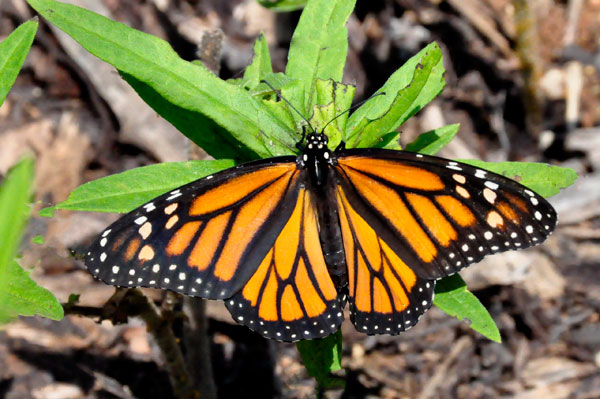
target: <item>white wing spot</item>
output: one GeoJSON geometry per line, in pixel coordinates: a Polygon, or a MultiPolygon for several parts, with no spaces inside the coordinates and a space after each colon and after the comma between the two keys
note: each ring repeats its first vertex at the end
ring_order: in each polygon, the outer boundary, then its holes
{"type": "Polygon", "coordinates": [[[176,269],[177,267],[177,265],[176,264],[172,264],[169,266],[169,270],[172,271],[176,269]]]}
{"type": "Polygon", "coordinates": [[[469,247],[467,244],[465,244],[460,248],[464,251],[468,251],[469,247]]]}
{"type": "Polygon", "coordinates": [[[202,279],[201,278],[197,278],[195,281],[196,284],[200,284],[202,283],[202,279]]]}
{"type": "Polygon", "coordinates": [[[167,277],[165,277],[163,281],[168,284],[170,281],[171,280],[167,277]]]}
{"type": "Polygon", "coordinates": [[[111,229],[107,229],[107,230],[103,232],[102,237],[104,237],[108,236],[108,235],[111,231],[111,229]]]}
{"type": "Polygon", "coordinates": [[[530,199],[531,203],[535,206],[537,206],[539,203],[538,199],[534,197],[531,197],[530,199]]]}
{"type": "MultiPolygon", "coordinates": [[[[107,238],[102,238],[100,242],[100,246],[103,247],[105,246],[107,242],[107,238]]],[[[89,256],[89,253],[88,254],[89,256]]]]}
{"type": "Polygon", "coordinates": [[[487,240],[491,240],[493,237],[493,233],[489,231],[486,231],[484,234],[484,238],[487,240]]]}
{"type": "Polygon", "coordinates": [[[487,172],[479,169],[477,169],[475,174],[475,178],[476,177],[481,179],[486,177],[487,172]]]}
{"type": "Polygon", "coordinates": [[[166,199],[167,201],[171,201],[176,198],[182,195],[180,192],[176,192],[178,193],[173,194],[166,199]]]}
{"type": "Polygon", "coordinates": [[[530,234],[533,233],[534,230],[532,226],[531,225],[527,225],[529,226],[526,226],[526,232],[530,234]]]}
{"type": "Polygon", "coordinates": [[[185,280],[186,278],[186,274],[182,272],[180,273],[179,274],[179,279],[181,280],[185,280]]]}
{"type": "Polygon", "coordinates": [[[105,261],[107,257],[106,253],[103,252],[100,256],[100,261],[103,262],[105,261]]]}
{"type": "Polygon", "coordinates": [[[147,217],[143,216],[136,218],[134,222],[135,223],[139,225],[141,225],[147,221],[147,217]]]}
{"type": "Polygon", "coordinates": [[[534,215],[537,220],[541,220],[542,218],[542,214],[538,211],[536,211],[534,215]]]}
{"type": "Polygon", "coordinates": [[[160,266],[159,264],[155,264],[154,266],[153,264],[152,270],[154,273],[158,273],[160,270],[160,266]]]}
{"type": "Polygon", "coordinates": [[[527,189],[525,189],[524,192],[528,195],[532,197],[534,197],[535,194],[531,191],[527,189]]]}
{"type": "Polygon", "coordinates": [[[511,238],[515,238],[519,235],[515,232],[512,232],[510,235],[511,238]]]}
{"type": "Polygon", "coordinates": [[[467,237],[471,240],[475,240],[476,238],[477,237],[473,234],[471,234],[467,237]]]}
{"type": "Polygon", "coordinates": [[[129,271],[129,275],[133,276],[135,275],[135,271],[134,269],[130,269],[129,271]]]}
{"type": "Polygon", "coordinates": [[[112,272],[113,274],[117,274],[118,273],[120,269],[118,265],[117,267],[116,265],[112,267],[112,272]]]}
{"type": "Polygon", "coordinates": [[[490,181],[486,181],[484,184],[484,185],[492,190],[496,190],[499,186],[498,184],[490,181]]]}
{"type": "Polygon", "coordinates": [[[447,165],[446,168],[459,171],[462,171],[462,168],[458,166],[451,165],[447,165]]]}

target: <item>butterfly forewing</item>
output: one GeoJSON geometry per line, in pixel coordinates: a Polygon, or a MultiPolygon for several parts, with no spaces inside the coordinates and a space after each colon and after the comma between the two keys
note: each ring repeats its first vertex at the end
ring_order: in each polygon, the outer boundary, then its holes
{"type": "Polygon", "coordinates": [[[180,293],[214,299],[228,298],[240,290],[260,264],[293,211],[300,185],[299,173],[294,157],[283,157],[246,165],[242,168],[233,168],[191,183],[161,196],[131,212],[106,229],[92,245],[86,257],[86,264],[93,275],[107,283],[125,287],[136,286],[166,288],[180,293]]]}
{"type": "Polygon", "coordinates": [[[343,321],[343,301],[338,296],[336,289],[327,269],[319,237],[315,205],[308,190],[302,189],[294,207],[294,211],[269,252],[251,278],[238,293],[226,301],[226,305],[234,319],[266,337],[286,341],[292,341],[325,337],[335,332],[343,321]]]}
{"type": "Polygon", "coordinates": [[[542,242],[555,227],[557,220],[555,211],[544,199],[511,179],[464,164],[430,156],[405,152],[371,149],[358,150],[345,150],[339,153],[337,168],[340,188],[356,210],[398,256],[421,278],[436,279],[450,275],[492,253],[528,247],[542,242]]]}

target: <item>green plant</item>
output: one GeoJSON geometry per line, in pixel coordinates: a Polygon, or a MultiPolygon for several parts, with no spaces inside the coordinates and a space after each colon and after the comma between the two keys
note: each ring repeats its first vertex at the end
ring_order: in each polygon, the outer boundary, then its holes
{"type": "MultiPolygon", "coordinates": [[[[28,0],[29,4],[52,23],[70,35],[91,53],[114,66],[148,104],[194,142],[220,161],[197,161],[181,164],[164,164],[141,168],[85,184],[74,191],[66,201],[56,205],[54,209],[88,210],[112,212],[126,212],[158,195],[188,182],[243,161],[285,154],[295,154],[302,118],[274,96],[261,80],[268,81],[319,129],[351,105],[355,87],[341,83],[348,45],[345,24],[354,7],[355,0],[309,0],[292,39],[286,73],[273,73],[266,40],[261,36],[256,41],[253,60],[242,78],[226,82],[216,77],[201,65],[181,60],[166,42],[83,9],[51,0],[28,0]]],[[[397,128],[439,94],[444,87],[442,55],[438,46],[434,42],[412,58],[389,78],[380,91],[386,93],[367,102],[350,115],[344,114],[325,129],[333,149],[344,139],[348,147],[370,147],[399,148],[397,128]]],[[[495,341],[500,341],[499,332],[488,312],[467,289],[459,275],[441,281],[434,304],[453,316],[471,321],[470,327],[495,341]]],[[[504,163],[498,164],[465,161],[511,177],[519,176],[521,183],[548,197],[572,183],[576,177],[571,170],[539,164],[504,163]]],[[[322,386],[330,385],[329,372],[339,367],[341,336],[325,342],[307,342],[298,345],[309,370],[322,386]]],[[[453,138],[459,129],[456,124],[425,133],[407,147],[411,150],[433,155],[453,138]]]]}
{"type": "MultiPolygon", "coordinates": [[[[22,240],[25,227],[29,218],[30,210],[29,204],[32,194],[34,164],[31,159],[24,159],[11,169],[0,186],[0,325],[16,319],[18,315],[27,316],[39,315],[56,320],[63,319],[63,309],[53,295],[46,289],[38,285],[29,277],[29,273],[20,266],[16,259],[18,247],[22,240]]],[[[28,21],[20,26],[0,44],[0,106],[2,105],[22,66],[33,41],[38,25],[37,21],[28,21]]]]}

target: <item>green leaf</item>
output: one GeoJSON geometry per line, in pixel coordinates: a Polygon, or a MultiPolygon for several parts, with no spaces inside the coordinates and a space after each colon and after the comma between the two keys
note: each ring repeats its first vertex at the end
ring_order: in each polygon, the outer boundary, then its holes
{"type": "MultiPolygon", "coordinates": [[[[189,111],[185,116],[188,128],[181,131],[201,146],[211,143],[227,143],[227,157],[234,158],[241,153],[243,159],[266,157],[276,153],[293,153],[295,149],[294,133],[255,98],[243,88],[223,81],[202,66],[180,59],[167,42],[156,37],[136,30],[84,9],[51,0],[28,0],[29,4],[48,20],[71,36],[87,50],[101,59],[115,66],[130,82],[134,79],[146,85],[145,90],[136,89],[149,97],[148,91],[155,91],[153,98],[159,97],[173,106],[160,108],[154,103],[155,109],[168,120],[181,121],[177,114],[182,109],[189,111]],[[206,117],[215,122],[215,128],[203,139],[198,133],[191,135],[191,130],[197,118],[200,126],[206,125],[206,117]],[[270,138],[274,144],[266,145],[270,138]],[[221,142],[215,136],[222,137],[221,142]]],[[[213,150],[219,146],[212,145],[208,150],[213,150]]],[[[222,150],[217,156],[224,156],[222,150]]]]}
{"type": "Polygon", "coordinates": [[[25,271],[15,260],[11,260],[0,277],[0,325],[16,319],[18,315],[25,316],[32,316],[37,315],[56,320],[61,320],[64,316],[63,308],[51,292],[40,286],[29,276],[29,272],[25,271]]]}
{"type": "Polygon", "coordinates": [[[459,124],[455,124],[451,125],[448,125],[419,135],[416,140],[406,146],[405,151],[417,152],[429,155],[434,155],[438,152],[445,146],[455,137],[459,130],[460,126],[459,124]]]}
{"type": "Polygon", "coordinates": [[[63,315],[61,306],[50,292],[36,284],[14,259],[18,246],[22,240],[23,234],[30,212],[30,201],[32,194],[32,190],[34,171],[34,164],[32,159],[24,159],[11,169],[0,187],[0,251],[0,323],[5,323],[14,319],[19,315],[29,316],[37,314],[57,320],[61,319],[63,315]]]}
{"type": "Polygon", "coordinates": [[[33,236],[32,243],[40,245],[43,245],[45,241],[43,236],[42,235],[38,235],[34,237],[33,236]]]}
{"type": "Polygon", "coordinates": [[[329,148],[336,148],[341,141],[343,132],[348,118],[348,110],[351,106],[356,88],[351,85],[346,85],[330,80],[325,81],[317,78],[316,87],[317,99],[315,103],[310,121],[313,128],[317,131],[322,131],[324,127],[328,124],[325,133],[329,140],[329,148]]]}
{"type": "Polygon", "coordinates": [[[340,387],[340,381],[338,378],[331,376],[331,372],[341,369],[342,343],[342,336],[340,329],[335,334],[321,339],[299,341],[296,345],[309,375],[315,378],[320,388],[329,388],[340,387]]]}
{"type": "Polygon", "coordinates": [[[346,59],[348,44],[346,22],[354,7],[356,0],[314,0],[308,2],[302,14],[292,39],[288,55],[288,63],[286,69],[286,75],[300,80],[305,86],[305,95],[303,103],[294,105],[306,114],[312,107],[316,100],[316,79],[327,80],[331,79],[341,83],[346,59]]]}
{"type": "Polygon", "coordinates": [[[2,105],[10,89],[14,83],[27,55],[35,36],[38,25],[38,21],[29,21],[24,23],[16,29],[5,39],[0,44],[0,106],[2,105]]]}
{"type": "Polygon", "coordinates": [[[17,249],[22,239],[24,229],[30,213],[30,201],[32,194],[32,188],[34,173],[34,163],[32,159],[24,159],[11,169],[8,173],[0,187],[0,230],[0,276],[4,275],[5,267],[15,258],[17,249]]]}
{"type": "Polygon", "coordinates": [[[211,161],[196,161],[165,163],[147,166],[112,175],[83,184],[72,192],[66,200],[56,205],[55,209],[104,212],[126,213],[158,196],[183,185],[203,177],[233,166],[234,162],[230,160],[215,160],[211,161]]]}
{"type": "Polygon", "coordinates": [[[271,60],[267,40],[262,32],[254,44],[254,56],[250,65],[246,68],[241,85],[242,86],[248,89],[255,89],[266,76],[273,73],[271,60]]]}
{"type": "Polygon", "coordinates": [[[258,3],[265,7],[277,12],[285,12],[294,11],[303,8],[306,4],[308,0],[258,0],[258,3]]]}
{"type": "Polygon", "coordinates": [[[529,188],[544,197],[550,197],[559,193],[561,188],[565,188],[573,184],[577,178],[576,172],[572,169],[540,163],[526,162],[511,162],[493,163],[477,160],[458,160],[458,161],[505,176],[512,179],[529,188]]]}
{"type": "Polygon", "coordinates": [[[375,146],[382,137],[395,130],[437,96],[442,90],[445,84],[443,76],[444,71],[442,55],[439,47],[436,43],[432,43],[408,61],[397,71],[390,78],[377,92],[386,94],[370,99],[350,116],[346,129],[346,140],[350,148],[359,147],[367,148],[375,146]]]}
{"type": "Polygon", "coordinates": [[[501,339],[500,333],[494,321],[486,309],[477,298],[468,290],[464,281],[458,274],[456,274],[438,281],[435,288],[434,304],[443,311],[451,316],[468,322],[469,327],[493,341],[500,343],[501,339]]]}

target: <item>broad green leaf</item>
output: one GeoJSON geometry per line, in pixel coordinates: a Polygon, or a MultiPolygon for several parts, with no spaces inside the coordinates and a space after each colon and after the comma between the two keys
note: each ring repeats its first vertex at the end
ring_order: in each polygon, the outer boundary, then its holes
{"type": "Polygon", "coordinates": [[[16,29],[5,39],[0,44],[0,106],[2,105],[10,89],[14,83],[27,55],[33,41],[38,25],[38,21],[29,21],[24,23],[16,29]]]}
{"type": "Polygon", "coordinates": [[[5,268],[15,258],[17,249],[22,239],[24,229],[30,213],[30,202],[32,194],[32,188],[34,172],[34,163],[32,159],[24,159],[10,170],[0,186],[0,276],[2,276],[5,268]]]}
{"type": "Polygon", "coordinates": [[[455,124],[451,125],[448,125],[419,135],[416,140],[409,144],[405,148],[406,151],[417,152],[428,155],[434,155],[438,152],[445,146],[455,137],[459,130],[460,126],[459,124],[455,124]]]}
{"type": "Polygon", "coordinates": [[[250,65],[246,69],[242,81],[241,86],[250,89],[256,88],[267,75],[273,73],[271,61],[268,44],[265,36],[262,33],[257,39],[254,45],[254,56],[250,65]]]}
{"type": "Polygon", "coordinates": [[[348,43],[346,22],[354,7],[356,0],[313,0],[308,2],[301,16],[290,45],[286,75],[301,80],[305,86],[305,96],[303,104],[293,104],[304,113],[312,109],[312,105],[316,100],[316,79],[327,80],[331,79],[341,83],[346,59],[348,43]]]}
{"type": "Polygon", "coordinates": [[[64,316],[63,308],[51,292],[40,286],[29,276],[29,272],[24,270],[15,260],[11,260],[8,264],[6,269],[2,273],[0,287],[0,325],[16,319],[18,315],[25,316],[32,316],[37,315],[56,320],[61,320],[64,316]]]}
{"type": "Polygon", "coordinates": [[[559,193],[561,189],[572,185],[577,178],[576,172],[572,169],[540,163],[526,162],[511,162],[493,163],[477,160],[458,160],[458,161],[505,176],[512,179],[529,188],[544,197],[550,197],[559,193]]]}
{"type": "Polygon", "coordinates": [[[307,4],[307,0],[258,0],[258,3],[265,7],[277,12],[286,12],[298,10],[302,8],[307,4]]]}
{"type": "Polygon", "coordinates": [[[409,118],[420,110],[441,92],[445,84],[443,76],[444,70],[441,51],[436,43],[432,43],[408,61],[390,77],[377,93],[386,93],[368,101],[351,115],[346,126],[346,140],[351,148],[358,147],[371,147],[376,145],[382,137],[395,130],[409,118]]]}
{"type": "Polygon", "coordinates": [[[341,369],[342,344],[342,336],[340,329],[335,334],[321,339],[299,341],[296,345],[309,375],[315,378],[320,388],[331,388],[343,386],[343,381],[331,376],[331,372],[336,371],[341,369]]]}
{"type": "Polygon", "coordinates": [[[317,78],[316,85],[316,93],[317,95],[310,121],[313,128],[318,132],[322,131],[324,127],[328,124],[325,133],[329,139],[329,147],[333,149],[341,142],[342,136],[348,117],[348,111],[351,106],[356,88],[351,85],[346,85],[330,80],[325,81],[317,78]]]}
{"type": "Polygon", "coordinates": [[[158,196],[178,187],[203,177],[233,166],[234,162],[230,160],[216,160],[212,161],[196,161],[165,163],[142,167],[109,176],[83,184],[72,192],[66,200],[56,205],[55,209],[104,212],[126,213],[158,196]]]}
{"type": "Polygon", "coordinates": [[[438,281],[435,288],[434,304],[439,308],[451,316],[468,322],[469,327],[493,341],[500,343],[501,337],[497,326],[485,307],[481,303],[467,288],[460,275],[456,274],[438,281]]]}
{"type": "MultiPolygon", "coordinates": [[[[28,0],[29,4],[48,20],[71,36],[87,50],[101,59],[115,66],[123,76],[135,78],[174,106],[156,110],[168,120],[177,119],[171,114],[181,109],[188,110],[188,125],[193,126],[196,116],[212,119],[221,129],[214,129],[215,134],[226,135],[223,139],[225,143],[236,143],[235,154],[230,151],[226,154],[233,159],[240,152],[243,159],[267,157],[275,153],[293,153],[295,143],[284,123],[276,118],[262,103],[241,87],[230,84],[216,77],[204,67],[181,59],[166,42],[156,37],[136,30],[84,9],[52,0],[28,0]],[[265,143],[265,137],[272,139],[275,144],[268,147],[265,143]]],[[[217,138],[208,136],[205,140],[199,140],[196,134],[189,139],[196,140],[200,146],[217,138]]],[[[190,134],[189,129],[184,129],[183,134],[190,134]]]]}

